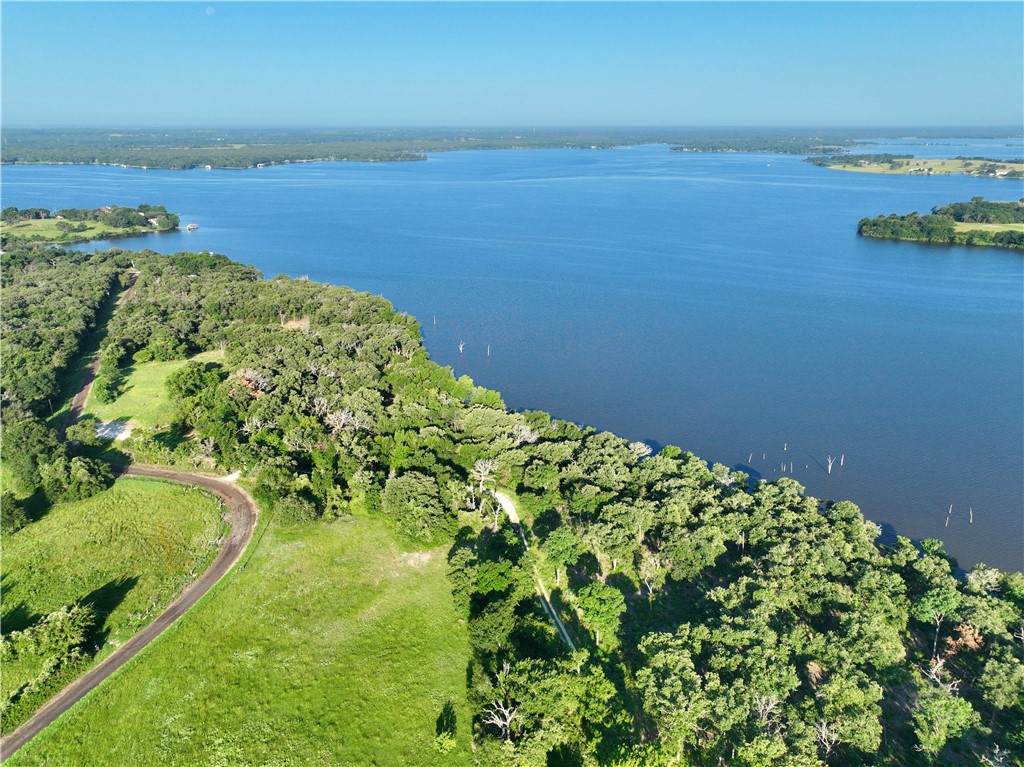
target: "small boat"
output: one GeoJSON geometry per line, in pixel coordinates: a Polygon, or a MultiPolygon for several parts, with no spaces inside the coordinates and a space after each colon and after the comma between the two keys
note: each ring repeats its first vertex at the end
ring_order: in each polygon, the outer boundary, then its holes
{"type": "Polygon", "coordinates": [[[186,230],[191,232],[196,230],[199,228],[197,224],[191,223],[186,226],[186,230]]]}

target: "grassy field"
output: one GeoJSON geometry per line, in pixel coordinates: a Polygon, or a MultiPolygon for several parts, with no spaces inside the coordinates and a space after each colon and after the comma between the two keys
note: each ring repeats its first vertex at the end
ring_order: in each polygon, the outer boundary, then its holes
{"type": "MultiPolygon", "coordinates": [[[[97,613],[97,626],[88,639],[99,648],[73,670],[80,674],[142,628],[210,563],[217,549],[216,542],[228,528],[221,519],[220,502],[202,493],[176,485],[148,479],[120,479],[107,491],[83,501],[56,505],[39,520],[3,539],[3,633],[26,629],[39,618],[72,603],[90,603],[97,613]]],[[[4,662],[0,701],[6,708],[12,696],[27,682],[40,677],[42,661],[34,655],[4,662]]],[[[38,694],[20,698],[4,715],[13,722],[22,719],[53,691],[48,683],[38,694]]]]}
{"type": "Polygon", "coordinates": [[[851,156],[850,164],[830,165],[828,167],[841,170],[870,173],[908,175],[933,175],[958,173],[976,174],[981,166],[994,166],[1000,170],[1024,172],[1024,163],[996,162],[973,160],[917,158],[896,161],[894,167],[887,163],[869,163],[861,164],[856,160],[856,156],[851,156]]]}
{"type": "MultiPolygon", "coordinates": [[[[155,427],[168,425],[173,415],[173,409],[166,392],[164,383],[169,375],[185,366],[185,359],[165,362],[153,362],[134,365],[126,378],[123,394],[111,403],[99,404],[92,395],[87,402],[84,414],[94,416],[101,421],[123,420],[139,426],[155,427]]],[[[221,359],[221,352],[201,353],[190,359],[200,361],[215,361],[221,359]]]]}
{"type": "Polygon", "coordinates": [[[235,571],[176,626],[10,760],[11,767],[30,765],[276,765],[319,765],[371,767],[471,764],[469,716],[465,701],[465,674],[470,652],[465,628],[457,619],[447,582],[445,549],[409,553],[396,544],[383,522],[359,518],[290,528],[270,526],[243,567],[235,571]],[[455,713],[456,747],[448,754],[437,753],[434,742],[438,721],[445,710],[455,713]]]}
{"type": "Polygon", "coordinates": [[[68,222],[53,218],[48,219],[34,219],[12,223],[4,223],[2,228],[5,236],[45,242],[64,243],[95,239],[105,239],[114,237],[134,236],[156,231],[148,227],[114,227],[98,221],[82,221],[68,222]],[[64,231],[60,224],[68,224],[81,231],[64,231]]]}
{"type": "Polygon", "coordinates": [[[1011,223],[1001,224],[979,223],[971,223],[953,222],[957,231],[962,231],[979,230],[995,232],[1014,231],[1024,233],[1024,223],[1011,223]]]}

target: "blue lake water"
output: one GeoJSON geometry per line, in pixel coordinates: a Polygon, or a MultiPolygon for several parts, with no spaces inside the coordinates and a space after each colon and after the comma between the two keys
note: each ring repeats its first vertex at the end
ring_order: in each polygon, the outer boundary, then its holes
{"type": "MultiPolygon", "coordinates": [[[[303,164],[244,171],[150,171],[90,166],[4,166],[3,205],[49,207],[163,204],[200,229],[117,242],[118,247],[217,251],[273,274],[284,273],[380,293],[421,321],[431,358],[502,392],[509,407],[537,409],[657,445],[672,444],[767,479],[790,473],[814,495],[854,501],[890,534],[942,538],[965,567],[980,561],[1008,569],[1024,569],[1024,264],[1020,252],[864,240],[854,232],[861,216],[928,209],[978,195],[1007,201],[1024,197],[1021,182],[969,177],[880,176],[827,170],[779,155],[675,153],[660,145],[601,151],[552,150],[464,152],[433,155],[425,162],[382,164],[303,164]],[[844,457],[828,475],[828,455],[844,457]]],[[[860,151],[903,151],[924,156],[1021,156],[1021,145],[1009,141],[932,142],[925,148],[908,141],[860,151]]]]}

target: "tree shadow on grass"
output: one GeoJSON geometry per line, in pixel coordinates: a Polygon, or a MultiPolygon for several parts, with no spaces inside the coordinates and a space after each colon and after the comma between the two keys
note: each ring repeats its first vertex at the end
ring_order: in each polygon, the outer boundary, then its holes
{"type": "Polygon", "coordinates": [[[436,721],[435,734],[439,736],[446,734],[452,737],[456,736],[457,726],[457,714],[454,705],[452,701],[448,701],[444,705],[436,721]]]}
{"type": "Polygon", "coordinates": [[[172,426],[165,430],[155,433],[153,436],[154,441],[164,448],[173,452],[182,442],[186,441],[187,437],[184,427],[179,424],[172,426]]]}
{"type": "MultiPolygon", "coordinates": [[[[15,605],[11,605],[5,597],[2,612],[0,616],[0,626],[4,635],[17,631],[21,631],[38,621],[42,616],[30,611],[26,603],[22,601],[15,605]]],[[[0,580],[0,593],[6,594],[16,587],[16,583],[10,577],[5,575],[0,580]]]]}
{"type": "Polygon", "coordinates": [[[92,608],[96,617],[94,625],[87,638],[86,645],[93,647],[96,651],[105,644],[109,636],[110,630],[107,624],[109,616],[124,600],[127,595],[135,586],[139,578],[132,576],[115,579],[94,590],[80,600],[81,604],[92,608]]]}

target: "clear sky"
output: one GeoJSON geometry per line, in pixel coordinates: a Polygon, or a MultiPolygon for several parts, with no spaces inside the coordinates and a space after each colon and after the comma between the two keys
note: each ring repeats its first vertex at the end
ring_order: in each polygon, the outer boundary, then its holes
{"type": "Polygon", "coordinates": [[[1021,2],[697,3],[253,3],[204,1],[184,3],[2,2],[2,118],[6,126],[250,126],[865,125],[1020,125],[1024,120],[1024,8],[1021,2]]]}

